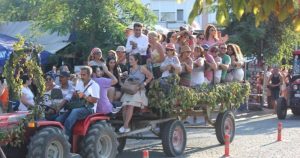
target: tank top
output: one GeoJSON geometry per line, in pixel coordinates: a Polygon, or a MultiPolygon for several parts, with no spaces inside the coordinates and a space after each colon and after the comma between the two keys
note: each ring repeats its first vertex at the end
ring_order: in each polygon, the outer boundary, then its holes
{"type": "Polygon", "coordinates": [[[140,83],[144,82],[145,78],[145,76],[141,71],[141,66],[137,66],[139,67],[135,70],[131,70],[129,74],[129,78],[137,79],[141,82],[140,83]]]}
{"type": "MultiPolygon", "coordinates": [[[[272,76],[271,80],[272,84],[279,84],[280,82],[280,76],[278,75],[274,76],[276,75],[272,75],[272,76]]],[[[280,86],[276,86],[271,88],[274,90],[280,90],[280,86]]]]}
{"type": "Polygon", "coordinates": [[[151,56],[153,67],[155,67],[160,66],[160,62],[159,64],[158,62],[160,58],[160,55],[157,50],[158,49],[154,49],[153,51],[152,49],[151,56]]]}

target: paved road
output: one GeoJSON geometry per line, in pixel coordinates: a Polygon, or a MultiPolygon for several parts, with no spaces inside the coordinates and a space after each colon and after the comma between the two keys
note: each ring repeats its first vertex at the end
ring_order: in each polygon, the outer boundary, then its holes
{"type": "MultiPolygon", "coordinates": [[[[236,158],[300,158],[300,117],[295,117],[289,112],[287,119],[282,121],[283,125],[283,141],[279,142],[276,141],[277,137],[277,125],[278,121],[276,115],[272,115],[270,110],[265,109],[263,112],[252,112],[246,115],[238,115],[236,121],[236,133],[234,141],[230,146],[230,156],[236,158]]],[[[188,128],[188,140],[186,149],[184,155],[177,157],[180,158],[220,158],[224,153],[224,146],[219,145],[215,135],[214,129],[194,129],[188,128]]],[[[130,140],[125,150],[118,158],[142,158],[142,151],[146,149],[150,151],[150,158],[164,158],[165,156],[162,149],[161,141],[143,140],[130,140]]]]}

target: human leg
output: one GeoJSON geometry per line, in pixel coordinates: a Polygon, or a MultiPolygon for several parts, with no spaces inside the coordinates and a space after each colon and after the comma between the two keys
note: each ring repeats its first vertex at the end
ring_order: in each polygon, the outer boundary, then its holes
{"type": "Polygon", "coordinates": [[[69,111],[63,114],[58,116],[58,118],[57,116],[55,120],[62,123],[63,125],[66,119],[69,115],[71,111],[69,111]]]}
{"type": "Polygon", "coordinates": [[[72,130],[73,127],[76,122],[76,121],[81,120],[85,118],[90,114],[91,114],[91,110],[87,108],[83,107],[84,108],[78,108],[71,110],[70,114],[69,115],[65,121],[64,126],[65,126],[66,134],[69,136],[71,136],[72,130]]]}
{"type": "Polygon", "coordinates": [[[127,109],[125,115],[124,126],[125,128],[129,128],[129,123],[132,117],[133,113],[134,107],[130,105],[127,105],[127,109]]]}

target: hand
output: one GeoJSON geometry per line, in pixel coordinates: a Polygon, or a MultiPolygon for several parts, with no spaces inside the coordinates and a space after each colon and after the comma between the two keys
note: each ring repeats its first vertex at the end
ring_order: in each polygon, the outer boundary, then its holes
{"type": "Polygon", "coordinates": [[[228,41],[229,37],[227,34],[224,36],[222,38],[220,34],[218,43],[221,44],[226,43],[228,41]]]}
{"type": "Polygon", "coordinates": [[[83,98],[84,97],[84,93],[80,92],[77,93],[79,98],[83,98]]]}
{"type": "Polygon", "coordinates": [[[137,43],[135,43],[132,45],[132,49],[136,49],[137,47],[137,43]]]}
{"type": "Polygon", "coordinates": [[[145,88],[144,82],[140,84],[139,87],[141,90],[145,88]]]}
{"type": "Polygon", "coordinates": [[[106,65],[104,64],[102,67],[102,68],[105,73],[109,71],[106,65]]]}

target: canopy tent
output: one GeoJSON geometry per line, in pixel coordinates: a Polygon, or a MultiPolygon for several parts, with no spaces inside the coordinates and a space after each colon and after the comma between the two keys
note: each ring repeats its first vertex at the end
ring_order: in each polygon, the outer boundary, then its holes
{"type": "MultiPolygon", "coordinates": [[[[71,34],[62,35],[57,32],[52,33],[48,31],[47,32],[43,32],[37,29],[32,29],[33,25],[32,22],[26,21],[23,21],[19,22],[6,22],[0,23],[0,34],[4,35],[0,37],[0,42],[3,41],[0,45],[1,45],[6,48],[5,44],[2,44],[5,43],[10,43],[11,45],[10,49],[7,47],[5,56],[9,56],[12,50],[12,45],[18,40],[14,38],[12,37],[16,37],[19,35],[25,37],[26,41],[27,42],[31,42],[42,45],[43,49],[45,49],[41,52],[40,56],[41,60],[41,64],[47,64],[47,59],[49,56],[54,54],[65,47],[70,44],[69,38],[71,34]],[[8,40],[8,38],[11,38],[16,40],[12,41],[14,40],[8,40]],[[5,38],[1,38],[5,36],[7,37],[5,38]]],[[[3,63],[0,63],[1,67],[3,63]]],[[[1,56],[2,58],[2,53],[1,56]]]]}

